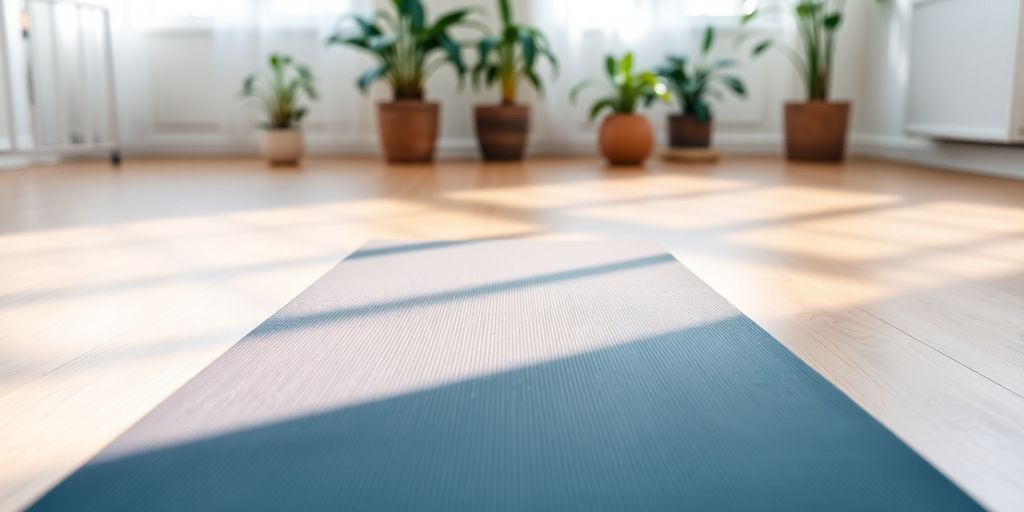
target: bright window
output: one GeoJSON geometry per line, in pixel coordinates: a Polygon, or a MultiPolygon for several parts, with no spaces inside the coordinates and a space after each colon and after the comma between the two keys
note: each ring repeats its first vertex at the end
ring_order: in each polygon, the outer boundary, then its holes
{"type": "Polygon", "coordinates": [[[217,22],[226,22],[246,23],[255,20],[274,20],[279,22],[294,23],[304,20],[315,19],[325,15],[334,16],[348,4],[345,0],[149,0],[147,11],[147,26],[160,28],[177,27],[196,27],[209,26],[217,22]]]}
{"type": "Polygon", "coordinates": [[[694,16],[717,17],[733,17],[741,15],[745,9],[751,9],[755,2],[751,0],[683,0],[687,7],[687,14],[694,16]]]}

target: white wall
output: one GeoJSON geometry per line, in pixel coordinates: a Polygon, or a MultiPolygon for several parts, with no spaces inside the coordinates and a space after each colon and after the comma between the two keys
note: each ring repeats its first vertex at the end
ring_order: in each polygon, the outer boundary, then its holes
{"type": "MultiPolygon", "coordinates": [[[[887,0],[868,12],[865,37],[865,86],[857,107],[858,116],[853,143],[854,153],[944,168],[997,175],[1024,178],[1024,147],[937,141],[909,136],[905,132],[906,96],[912,0],[887,0]]],[[[971,37],[970,32],[950,26],[950,37],[971,37]]]]}

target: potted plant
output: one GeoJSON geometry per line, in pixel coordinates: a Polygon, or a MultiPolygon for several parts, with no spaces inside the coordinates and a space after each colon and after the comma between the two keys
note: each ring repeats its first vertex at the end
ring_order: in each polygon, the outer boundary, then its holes
{"type": "Polygon", "coordinates": [[[420,0],[392,0],[393,12],[379,11],[371,17],[349,16],[341,20],[353,22],[340,27],[326,43],[349,46],[368,53],[377,60],[376,65],[357,78],[357,85],[365,94],[377,80],[386,80],[393,92],[393,101],[377,104],[379,131],[385,157],[390,162],[427,162],[432,161],[439,129],[439,107],[437,103],[424,101],[426,82],[432,74],[447,63],[453,67],[461,80],[466,71],[461,54],[461,46],[450,33],[450,29],[466,24],[472,9],[460,9],[447,12],[431,23],[420,0]],[[439,53],[439,58],[430,58],[439,53]]]}
{"type": "MultiPolygon", "coordinates": [[[[850,106],[848,101],[829,101],[836,36],[842,23],[845,0],[795,0],[790,6],[795,19],[802,51],[783,45],[772,39],[765,39],[754,46],[753,55],[760,55],[770,48],[777,47],[791,60],[803,79],[807,94],[807,102],[787,102],[784,107],[786,147],[787,157],[792,160],[840,161],[844,158],[850,106]]],[[[759,16],[760,12],[756,9],[744,16],[745,24],[759,16]]]]}
{"type": "Polygon", "coordinates": [[[681,109],[680,113],[670,115],[668,121],[670,146],[674,148],[706,148],[710,147],[713,119],[713,112],[707,100],[709,95],[721,98],[725,96],[718,87],[723,87],[739,96],[745,96],[746,92],[743,82],[737,77],[724,74],[725,71],[735,66],[735,61],[731,59],[720,59],[710,62],[709,55],[714,45],[715,31],[711,25],[704,30],[699,58],[695,61],[691,61],[685,56],[669,56],[664,64],[656,69],[656,73],[664,80],[681,109]]]}
{"type": "Polygon", "coordinates": [[[259,73],[250,74],[244,79],[241,93],[243,97],[255,99],[263,110],[266,117],[263,126],[261,145],[263,155],[270,164],[275,165],[287,164],[292,165],[299,163],[304,151],[303,136],[300,127],[300,123],[307,113],[307,108],[301,105],[301,98],[304,94],[308,99],[315,100],[317,95],[312,74],[306,66],[296,63],[290,56],[274,53],[268,57],[269,74],[259,73]]]}
{"type": "Polygon", "coordinates": [[[500,35],[484,37],[478,44],[479,60],[472,73],[474,85],[479,85],[482,78],[488,87],[500,82],[502,102],[498,105],[477,105],[474,110],[476,131],[479,146],[485,160],[521,160],[524,153],[529,129],[529,106],[516,104],[519,82],[526,81],[539,92],[543,92],[542,83],[534,68],[538,59],[546,59],[557,71],[557,61],[546,38],[537,28],[514,23],[509,0],[498,0],[501,25],[500,35]]]}
{"type": "MultiPolygon", "coordinates": [[[[650,155],[654,142],[653,130],[649,121],[645,117],[635,113],[640,105],[648,106],[657,99],[669,100],[667,88],[652,71],[633,72],[634,55],[630,51],[619,60],[610,55],[605,58],[605,69],[607,76],[606,95],[599,98],[591,105],[590,114],[591,122],[606,110],[612,112],[602,120],[599,136],[599,146],[603,156],[613,165],[640,165],[650,155]]],[[[570,94],[570,99],[574,104],[582,90],[599,84],[592,81],[584,81],[574,87],[570,94]]]]}

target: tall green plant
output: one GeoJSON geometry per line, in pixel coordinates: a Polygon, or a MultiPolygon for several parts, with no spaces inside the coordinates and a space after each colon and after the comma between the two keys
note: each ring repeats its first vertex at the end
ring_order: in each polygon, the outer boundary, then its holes
{"type": "MultiPolygon", "coordinates": [[[[771,38],[764,39],[754,46],[753,55],[757,56],[772,48],[779,48],[786,57],[790,59],[801,75],[806,86],[808,101],[825,101],[829,98],[837,33],[842,24],[845,0],[794,0],[777,4],[784,8],[788,8],[794,16],[802,48],[793,48],[771,38]]],[[[743,17],[746,24],[762,15],[764,11],[756,8],[743,17]]]]}
{"type": "Polygon", "coordinates": [[[300,104],[302,95],[313,101],[318,95],[314,85],[314,79],[307,66],[296,63],[290,56],[274,53],[269,56],[268,61],[269,74],[256,72],[249,75],[244,79],[241,92],[241,96],[257,100],[266,117],[264,127],[271,129],[287,129],[298,125],[309,110],[300,104]]]}
{"type": "Polygon", "coordinates": [[[500,35],[484,37],[478,44],[479,60],[473,71],[473,82],[478,86],[482,76],[489,87],[500,80],[502,103],[508,105],[515,104],[518,86],[521,81],[526,80],[539,92],[543,92],[542,83],[534,68],[538,58],[546,59],[557,72],[558,62],[546,37],[535,27],[514,23],[509,0],[497,0],[502,24],[500,35]]]}
{"type": "Polygon", "coordinates": [[[340,20],[338,30],[328,38],[327,44],[349,46],[368,53],[377,59],[377,65],[363,73],[357,80],[358,87],[365,93],[377,80],[384,80],[390,85],[396,100],[419,100],[423,98],[426,80],[436,71],[448,63],[454,68],[461,81],[467,71],[461,54],[461,45],[449,31],[453,28],[470,24],[470,17],[474,10],[468,8],[449,11],[432,22],[428,22],[426,10],[420,0],[392,0],[393,12],[379,10],[371,17],[351,15],[340,20]]]}
{"type": "MultiPolygon", "coordinates": [[[[590,120],[594,119],[604,111],[609,110],[615,113],[634,113],[640,104],[648,106],[658,99],[669,101],[667,88],[653,71],[633,72],[634,53],[628,52],[620,60],[609,54],[605,59],[605,70],[608,80],[604,85],[605,95],[600,97],[590,107],[590,120]]],[[[576,85],[570,92],[570,100],[575,104],[580,93],[589,88],[603,85],[588,79],[576,85]]]]}
{"type": "Polygon", "coordinates": [[[707,95],[720,97],[724,96],[718,87],[722,86],[740,96],[745,96],[746,90],[742,81],[734,76],[723,74],[725,70],[732,68],[736,65],[735,60],[726,58],[710,61],[709,56],[715,42],[715,29],[711,25],[704,30],[699,58],[691,62],[686,56],[668,56],[665,64],[656,68],[655,72],[661,77],[671,90],[684,115],[694,116],[701,122],[708,122],[712,116],[711,108],[707,101],[707,95]]]}

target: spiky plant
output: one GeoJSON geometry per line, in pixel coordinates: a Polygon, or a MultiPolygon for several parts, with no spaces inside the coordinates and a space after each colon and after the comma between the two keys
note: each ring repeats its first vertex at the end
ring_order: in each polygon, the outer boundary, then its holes
{"type": "Polygon", "coordinates": [[[328,45],[340,45],[352,47],[376,57],[377,65],[358,76],[357,85],[365,94],[376,81],[384,80],[391,86],[395,100],[422,100],[426,82],[433,73],[447,64],[452,66],[461,80],[465,75],[466,67],[462,58],[461,45],[450,32],[455,27],[467,25],[474,9],[468,8],[449,11],[432,22],[428,22],[425,8],[420,0],[392,0],[393,12],[380,10],[370,17],[351,15],[340,20],[339,27],[327,41],[328,45]]]}
{"type": "Polygon", "coordinates": [[[273,53],[268,58],[269,73],[252,73],[244,79],[241,92],[242,97],[256,99],[265,115],[264,127],[270,129],[287,129],[298,126],[309,110],[300,103],[303,95],[312,100],[317,99],[318,95],[314,85],[314,78],[307,66],[297,63],[288,55],[273,53]]]}
{"type": "Polygon", "coordinates": [[[746,90],[742,81],[737,77],[725,74],[725,70],[735,67],[735,60],[726,58],[710,61],[709,55],[714,45],[715,31],[711,25],[704,30],[699,58],[692,61],[685,56],[668,56],[665,63],[654,71],[661,77],[671,90],[684,115],[694,116],[701,122],[708,122],[712,116],[711,108],[707,101],[707,96],[724,97],[719,87],[723,87],[739,96],[745,96],[746,90]]]}
{"type": "Polygon", "coordinates": [[[510,105],[515,103],[519,84],[525,80],[539,92],[543,92],[543,85],[535,69],[538,59],[545,59],[557,73],[558,62],[547,39],[538,28],[522,24],[518,24],[514,21],[509,0],[498,0],[498,4],[502,27],[499,35],[487,36],[478,43],[479,61],[473,70],[473,83],[478,86],[482,79],[489,87],[500,81],[502,104],[510,105]]]}
{"type": "MultiPolygon", "coordinates": [[[[833,66],[837,33],[842,24],[845,0],[793,0],[774,5],[789,8],[795,20],[800,39],[801,48],[797,49],[770,38],[762,40],[753,47],[753,55],[757,56],[772,48],[777,48],[793,63],[805,83],[808,101],[827,101],[829,97],[833,66]]],[[[748,23],[762,15],[764,11],[756,7],[743,17],[743,23],[748,23]]]]}

